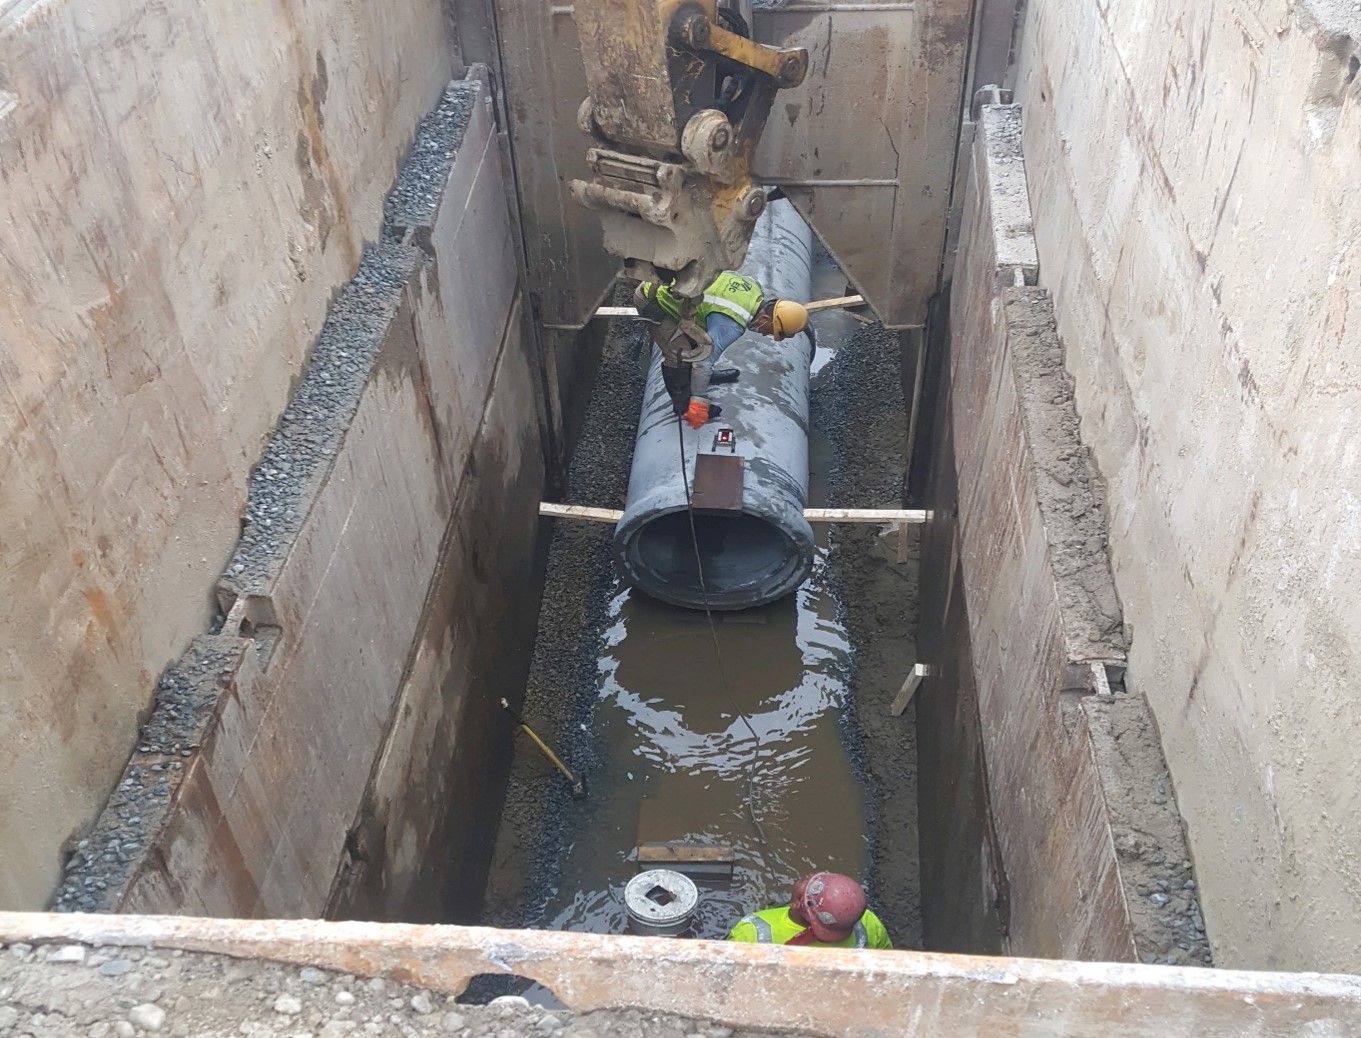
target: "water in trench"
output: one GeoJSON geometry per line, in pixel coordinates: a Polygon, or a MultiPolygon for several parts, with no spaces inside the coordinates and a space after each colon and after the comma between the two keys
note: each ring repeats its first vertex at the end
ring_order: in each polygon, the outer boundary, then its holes
{"type": "MultiPolygon", "coordinates": [[[[881,907],[871,878],[886,850],[900,862],[911,856],[915,883],[915,788],[894,795],[913,806],[909,828],[886,841],[875,829],[876,797],[870,787],[864,734],[854,715],[855,656],[841,618],[846,615],[830,529],[821,527],[814,574],[795,595],[765,608],[715,616],[712,632],[703,612],[673,608],[621,587],[610,573],[593,590],[583,587],[592,560],[605,560],[604,540],[590,530],[559,530],[545,598],[538,654],[525,709],[554,718],[566,753],[589,772],[591,795],[573,803],[520,745],[488,892],[484,922],[615,934],[626,929],[622,887],[637,872],[633,848],[646,841],[693,841],[732,846],[737,864],[731,885],[702,882],[696,936],[721,938],[743,913],[786,901],[790,884],[807,871],[823,867],[866,879],[875,908],[881,907]],[[602,631],[593,653],[588,650],[592,623],[602,631]],[[600,616],[593,618],[592,596],[600,598],[600,616]],[[741,714],[759,736],[759,748],[741,714]]],[[[617,415],[591,417],[581,449],[587,470],[573,469],[573,501],[611,505],[599,495],[619,485],[617,415]]],[[[894,505],[894,501],[827,500],[827,479],[837,461],[825,425],[814,420],[810,437],[810,505],[894,505]]],[[[842,313],[819,314],[814,392],[836,352],[865,326],[842,313]]],[[[818,297],[844,294],[845,282],[824,256],[814,287],[818,297]]],[[[893,889],[892,896],[914,906],[896,917],[915,919],[916,890],[893,889]]],[[[901,947],[919,939],[913,922],[894,935],[901,947]]],[[[615,392],[608,371],[601,377],[606,392],[615,392]]]]}
{"type": "Polygon", "coordinates": [[[699,936],[721,937],[743,912],[780,901],[797,876],[817,867],[861,875],[867,850],[863,788],[844,746],[840,719],[845,700],[846,639],[835,621],[836,604],[816,578],[789,599],[733,617],[717,616],[712,634],[703,614],[663,605],[624,589],[611,602],[594,722],[598,761],[591,777],[593,798],[578,810],[557,889],[548,901],[543,924],[551,929],[622,932],[626,921],[620,891],[635,870],[630,853],[637,843],[662,839],[732,845],[738,862],[731,887],[706,889],[697,922],[699,936]],[[739,710],[760,739],[758,747],[739,710]]]}

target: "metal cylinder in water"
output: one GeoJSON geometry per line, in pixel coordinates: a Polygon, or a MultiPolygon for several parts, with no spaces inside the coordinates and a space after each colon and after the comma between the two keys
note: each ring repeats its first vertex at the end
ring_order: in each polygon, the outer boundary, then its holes
{"type": "Polygon", "coordinates": [[[693,881],[681,873],[660,869],[640,872],[625,885],[624,898],[630,931],[639,936],[677,936],[689,928],[698,906],[698,890],[693,881]]]}
{"type": "MultiPolygon", "coordinates": [[[[738,368],[738,382],[709,389],[709,399],[722,407],[722,416],[696,431],[678,422],[663,384],[659,354],[654,350],[636,440],[626,508],[614,534],[614,554],[621,576],[631,586],[667,603],[699,609],[738,610],[775,601],[799,587],[812,568],[815,541],[803,514],[807,499],[809,387],[813,345],[807,332],[779,342],[749,331],[725,352],[720,365],[738,368]],[[741,457],[740,510],[696,512],[692,537],[686,494],[704,455],[741,457]],[[729,429],[728,442],[719,434],[729,429]]],[[[759,281],[766,296],[806,301],[811,290],[812,232],[787,200],[770,203],[757,223],[742,271],[759,281]]]]}

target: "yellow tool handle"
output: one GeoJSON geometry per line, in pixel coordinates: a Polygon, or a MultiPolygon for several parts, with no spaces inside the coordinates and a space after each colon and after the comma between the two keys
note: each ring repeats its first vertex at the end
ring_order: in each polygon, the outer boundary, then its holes
{"type": "Polygon", "coordinates": [[[575,784],[577,780],[570,770],[566,767],[547,744],[526,724],[521,723],[520,727],[533,741],[557,768],[571,783],[575,784]]]}

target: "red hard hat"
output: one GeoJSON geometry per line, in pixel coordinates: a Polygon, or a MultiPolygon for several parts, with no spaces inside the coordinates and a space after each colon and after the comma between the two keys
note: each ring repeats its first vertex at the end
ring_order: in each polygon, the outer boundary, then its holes
{"type": "Polygon", "coordinates": [[[858,882],[847,876],[829,872],[816,872],[799,881],[794,890],[795,904],[818,940],[827,943],[839,942],[847,937],[866,910],[867,904],[864,892],[858,882]]]}

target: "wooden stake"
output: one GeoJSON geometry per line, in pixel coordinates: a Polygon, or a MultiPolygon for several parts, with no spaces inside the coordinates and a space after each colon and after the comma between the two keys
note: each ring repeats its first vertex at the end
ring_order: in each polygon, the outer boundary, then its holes
{"type": "Polygon", "coordinates": [[[918,663],[905,680],[890,706],[890,713],[895,717],[900,716],[904,713],[925,677],[929,675],[930,671],[929,665],[918,663]]]}

